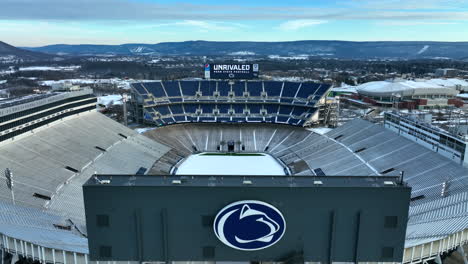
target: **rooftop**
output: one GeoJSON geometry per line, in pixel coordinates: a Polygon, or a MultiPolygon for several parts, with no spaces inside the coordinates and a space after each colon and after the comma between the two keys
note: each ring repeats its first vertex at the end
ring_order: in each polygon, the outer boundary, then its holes
{"type": "Polygon", "coordinates": [[[93,175],[83,186],[107,186],[111,187],[122,186],[129,186],[142,187],[146,186],[161,187],[241,187],[289,187],[293,188],[308,187],[365,187],[369,188],[388,187],[401,187],[405,185],[400,184],[399,177],[382,176],[378,177],[360,176],[338,176],[328,177],[306,176],[228,176],[199,175],[195,176],[186,175],[182,176],[131,175],[93,175]]]}
{"type": "Polygon", "coordinates": [[[19,97],[16,97],[3,100],[0,103],[0,109],[1,109],[17,105],[19,105],[46,98],[56,95],[60,94],[58,93],[48,93],[44,94],[36,94],[19,97]]]}

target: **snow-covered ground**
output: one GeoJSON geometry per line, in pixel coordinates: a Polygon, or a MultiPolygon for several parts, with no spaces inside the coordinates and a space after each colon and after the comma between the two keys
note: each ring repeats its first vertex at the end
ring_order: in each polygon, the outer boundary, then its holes
{"type": "Polygon", "coordinates": [[[189,156],[179,167],[176,173],[178,175],[258,175],[285,175],[283,168],[274,158],[269,155],[263,154],[260,156],[217,156],[205,155],[199,154],[189,156]]]}
{"type": "Polygon", "coordinates": [[[308,55],[302,54],[304,55],[291,56],[287,56],[273,55],[269,55],[268,57],[269,59],[284,60],[305,60],[309,59],[309,55],[308,55]]]}
{"type": "Polygon", "coordinates": [[[110,79],[67,79],[55,81],[56,80],[50,80],[40,81],[39,84],[45,86],[51,86],[55,84],[68,83],[80,85],[78,84],[116,84],[118,88],[123,89],[130,89],[130,83],[134,81],[132,80],[126,80],[117,78],[114,78],[110,79]]]}
{"type": "Polygon", "coordinates": [[[82,67],[80,66],[59,66],[55,67],[45,66],[33,66],[29,67],[23,67],[19,68],[19,71],[73,71],[77,70],[82,67]]]}

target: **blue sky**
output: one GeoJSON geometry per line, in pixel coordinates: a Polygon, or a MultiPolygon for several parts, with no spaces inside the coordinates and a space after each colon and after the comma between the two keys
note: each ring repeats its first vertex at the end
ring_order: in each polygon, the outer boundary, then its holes
{"type": "Polygon", "coordinates": [[[18,46],[39,46],[51,44],[101,44],[152,43],[193,40],[239,41],[348,40],[353,41],[380,41],[389,40],[400,41],[468,41],[468,0],[290,0],[286,1],[246,0],[227,1],[157,0],[1,0],[0,19],[0,40],[18,46]]]}

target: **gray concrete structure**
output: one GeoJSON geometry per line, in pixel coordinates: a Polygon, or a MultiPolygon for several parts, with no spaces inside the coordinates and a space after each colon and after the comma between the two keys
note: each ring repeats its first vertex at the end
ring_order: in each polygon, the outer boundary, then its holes
{"type": "Polygon", "coordinates": [[[137,261],[201,261],[285,261],[295,257],[303,261],[338,262],[361,262],[365,261],[398,262],[402,260],[411,188],[400,184],[398,177],[280,177],[254,176],[249,177],[233,176],[184,176],[180,177],[156,176],[96,175],[83,186],[90,253],[90,260],[137,261]],[[263,201],[276,207],[283,215],[287,226],[283,237],[271,247],[254,251],[244,251],[225,246],[214,234],[212,220],[223,207],[234,202],[246,200],[263,201]]]}

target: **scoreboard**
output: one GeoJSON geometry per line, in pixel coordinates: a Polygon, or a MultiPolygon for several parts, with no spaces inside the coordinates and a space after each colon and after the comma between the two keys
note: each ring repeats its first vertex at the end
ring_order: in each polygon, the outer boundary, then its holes
{"type": "Polygon", "coordinates": [[[205,79],[251,79],[258,78],[259,74],[259,64],[205,64],[204,69],[204,73],[205,79]]]}

